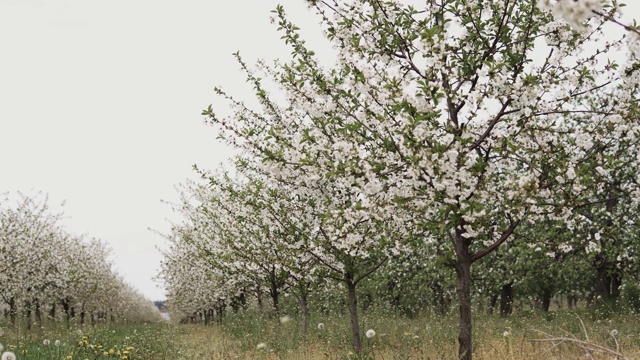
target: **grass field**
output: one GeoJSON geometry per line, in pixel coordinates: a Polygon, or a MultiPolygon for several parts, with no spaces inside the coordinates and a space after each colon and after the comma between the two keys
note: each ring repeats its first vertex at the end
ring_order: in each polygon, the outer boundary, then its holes
{"type": "MultiPolygon", "coordinates": [[[[251,312],[228,316],[223,325],[174,325],[169,323],[145,325],[102,325],[95,328],[86,327],[67,330],[63,327],[38,328],[29,332],[0,325],[0,338],[5,350],[13,351],[19,360],[26,359],[80,359],[163,360],[174,359],[193,360],[228,359],[358,359],[352,352],[348,317],[338,315],[324,317],[314,315],[306,338],[301,336],[299,320],[294,316],[283,321],[262,318],[251,312]]],[[[490,360],[559,359],[616,359],[640,359],[640,316],[621,313],[602,315],[582,310],[577,312],[568,311],[545,314],[536,312],[515,314],[511,317],[481,316],[476,318],[474,324],[474,358],[490,360]]],[[[372,328],[376,334],[371,338],[363,337],[363,353],[359,359],[456,359],[457,320],[454,315],[443,317],[432,316],[410,319],[381,311],[369,312],[362,317],[362,333],[372,328]]]]}
{"type": "MultiPolygon", "coordinates": [[[[599,319],[591,313],[564,312],[547,314],[533,313],[518,314],[505,319],[485,316],[475,319],[474,330],[474,358],[490,360],[505,359],[614,359],[618,353],[629,359],[640,358],[640,319],[637,315],[617,314],[599,319]]],[[[296,319],[283,323],[273,320],[264,320],[251,315],[230,317],[224,326],[181,325],[178,331],[185,359],[356,359],[351,350],[348,319],[339,317],[324,319],[315,319],[306,339],[300,336],[296,319]],[[324,330],[317,327],[318,322],[323,322],[324,330]]],[[[457,332],[455,317],[408,319],[386,314],[380,316],[364,316],[362,333],[371,328],[377,333],[373,338],[363,337],[363,359],[457,359],[456,336],[457,332]]]]}
{"type": "Polygon", "coordinates": [[[65,360],[106,359],[136,360],[140,359],[159,360],[181,358],[179,342],[175,327],[168,324],[130,325],[115,324],[117,325],[102,325],[95,327],[77,327],[69,330],[64,327],[47,327],[35,329],[28,332],[17,328],[2,327],[0,338],[4,351],[12,351],[19,360],[25,359],[42,360],[65,359],[65,360]]]}

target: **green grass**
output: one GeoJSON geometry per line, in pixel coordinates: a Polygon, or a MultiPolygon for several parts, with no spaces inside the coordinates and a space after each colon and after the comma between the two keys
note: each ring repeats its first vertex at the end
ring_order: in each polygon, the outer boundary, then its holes
{"type": "MultiPolygon", "coordinates": [[[[637,325],[640,319],[637,315],[614,313],[604,317],[592,312],[581,310],[577,312],[564,311],[546,314],[535,312],[518,313],[506,318],[482,315],[474,318],[474,359],[498,360],[586,358],[587,351],[593,359],[614,359],[612,351],[624,354],[628,358],[640,358],[640,329],[637,325]],[[614,328],[618,333],[615,338],[610,335],[614,328]]],[[[299,319],[293,318],[289,322],[281,323],[275,319],[264,319],[250,312],[229,316],[223,326],[188,325],[180,327],[180,337],[184,343],[186,359],[353,359],[357,358],[352,352],[349,321],[346,315],[335,314],[328,317],[313,315],[307,338],[303,338],[299,331],[299,319]],[[324,329],[317,329],[318,322],[324,323],[324,329]],[[265,344],[259,349],[258,344],[265,344]]],[[[375,329],[376,337],[369,339],[363,336],[363,346],[362,359],[457,359],[457,319],[454,314],[445,317],[429,316],[411,319],[379,310],[371,311],[362,317],[362,334],[368,329],[375,329]]]]}
{"type": "MultiPolygon", "coordinates": [[[[358,359],[352,351],[349,320],[346,314],[336,313],[326,316],[316,313],[311,318],[308,335],[304,338],[300,333],[300,319],[293,316],[286,322],[258,316],[254,311],[229,315],[222,326],[156,324],[142,325],[103,324],[98,326],[69,329],[51,326],[27,331],[21,328],[9,330],[8,326],[0,324],[1,331],[0,340],[6,350],[13,351],[19,360],[28,359],[93,359],[161,360],[168,359],[199,360],[232,359],[358,359]],[[325,328],[318,328],[318,323],[323,323],[325,328]]],[[[588,351],[592,359],[612,359],[615,351],[629,358],[640,358],[640,317],[634,314],[610,312],[604,313],[581,309],[577,311],[559,311],[546,314],[538,312],[520,312],[506,318],[483,315],[474,317],[474,359],[500,360],[557,359],[585,358],[588,351]],[[614,337],[610,334],[614,329],[618,332],[614,337]]],[[[363,337],[363,350],[360,359],[457,359],[457,319],[454,313],[448,316],[427,315],[411,319],[383,309],[369,311],[361,316],[361,330],[363,334],[370,328],[376,331],[374,338],[363,337]]]]}
{"type": "Polygon", "coordinates": [[[89,359],[155,360],[172,359],[180,358],[180,346],[175,340],[176,336],[175,327],[168,324],[128,325],[117,324],[109,325],[105,324],[94,328],[90,327],[78,328],[69,330],[62,328],[50,327],[40,328],[30,331],[4,329],[0,341],[4,346],[4,351],[13,351],[19,359],[47,360],[58,359],[80,360],[89,359]]]}

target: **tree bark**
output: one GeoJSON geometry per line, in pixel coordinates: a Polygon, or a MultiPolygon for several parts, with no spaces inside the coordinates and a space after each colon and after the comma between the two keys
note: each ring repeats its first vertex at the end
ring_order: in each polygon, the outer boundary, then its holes
{"type": "Polygon", "coordinates": [[[501,291],[501,299],[500,316],[504,317],[511,314],[513,310],[513,295],[514,291],[511,283],[502,286],[501,291]]]}
{"type": "Polygon", "coordinates": [[[551,301],[552,293],[550,290],[545,289],[542,294],[542,311],[545,312],[549,312],[550,305],[551,301]]]}
{"type": "Polygon", "coordinates": [[[260,285],[257,285],[256,289],[256,293],[258,306],[258,311],[261,316],[263,315],[264,308],[262,296],[262,289],[260,285]]]}
{"type": "Polygon", "coordinates": [[[69,300],[65,299],[64,298],[61,302],[65,316],[65,323],[67,328],[71,327],[70,326],[70,316],[71,318],[70,311],[70,307],[69,300]]]}
{"type": "Polygon", "coordinates": [[[489,299],[489,303],[487,309],[487,313],[490,315],[492,315],[495,309],[497,302],[497,300],[499,296],[497,292],[491,295],[489,299]]]}
{"type": "Polygon", "coordinates": [[[36,326],[40,327],[42,324],[42,310],[41,308],[39,299],[36,298],[35,301],[35,322],[36,326]]]}
{"type": "Polygon", "coordinates": [[[455,246],[456,258],[455,267],[457,278],[457,293],[459,309],[459,333],[458,337],[459,345],[458,358],[461,360],[472,360],[472,328],[471,305],[471,292],[470,288],[471,276],[471,256],[469,252],[469,241],[462,236],[461,230],[456,229],[456,242],[455,246]]]}
{"type": "Polygon", "coordinates": [[[12,297],[9,302],[9,307],[10,321],[12,326],[15,326],[16,320],[17,310],[15,302],[15,298],[12,297]]]}
{"type": "Polygon", "coordinates": [[[274,314],[276,318],[279,318],[280,314],[279,303],[279,293],[277,284],[275,280],[276,279],[271,279],[270,290],[270,295],[272,299],[273,305],[274,314]]]}
{"type": "Polygon", "coordinates": [[[56,303],[54,302],[51,307],[50,311],[49,312],[49,317],[52,323],[55,323],[56,321],[56,303]]]}
{"type": "Polygon", "coordinates": [[[32,304],[29,300],[25,302],[25,307],[24,311],[26,322],[27,331],[32,329],[32,304]]]}
{"type": "Polygon", "coordinates": [[[307,293],[304,289],[300,295],[300,306],[302,315],[301,334],[304,337],[306,337],[308,332],[308,328],[309,312],[307,300],[307,293]]]}
{"type": "Polygon", "coordinates": [[[353,278],[353,274],[348,273],[346,276],[346,283],[348,294],[348,305],[350,316],[352,332],[352,339],[354,352],[358,356],[361,352],[361,344],[360,331],[357,306],[356,285],[353,278]]]}

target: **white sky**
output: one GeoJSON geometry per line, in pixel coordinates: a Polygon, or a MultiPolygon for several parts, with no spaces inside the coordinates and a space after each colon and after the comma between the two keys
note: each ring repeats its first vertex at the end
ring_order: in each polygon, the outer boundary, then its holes
{"type": "MultiPolygon", "coordinates": [[[[214,99],[212,88],[219,85],[242,98],[251,98],[232,53],[239,50],[251,64],[258,57],[271,59],[289,54],[268,17],[278,2],[265,0],[227,1],[200,0],[178,1],[148,0],[0,0],[0,191],[42,191],[48,193],[52,204],[66,203],[63,211],[70,218],[67,222],[69,231],[103,239],[113,247],[116,270],[150,299],[164,299],[163,290],[150,280],[157,274],[161,257],[155,247],[163,244],[163,239],[147,229],[167,230],[171,210],[159,200],[176,200],[173,186],[194,175],[192,164],[213,168],[231,152],[225,146],[216,142],[214,129],[204,125],[200,113],[214,99]]],[[[303,0],[280,0],[297,23],[316,25],[318,21],[309,14],[303,0]]]]}
{"type": "MultiPolygon", "coordinates": [[[[0,0],[0,191],[41,191],[49,193],[52,203],[66,202],[64,209],[71,232],[96,237],[108,242],[113,247],[116,270],[150,299],[164,299],[163,291],[151,279],[157,274],[161,257],[155,246],[163,246],[163,239],[147,229],[167,230],[171,211],[160,200],[176,200],[173,186],[195,175],[190,168],[194,164],[207,168],[214,167],[232,152],[217,141],[214,130],[204,125],[200,113],[213,99],[213,86],[219,85],[240,98],[252,98],[232,54],[239,50],[250,64],[258,57],[270,59],[286,57],[290,52],[282,43],[274,25],[269,22],[270,12],[278,2],[283,4],[292,19],[310,34],[306,39],[324,46],[316,29],[317,19],[309,13],[303,0],[246,0],[226,1],[204,0],[171,1],[165,0],[0,0]]],[[[627,14],[640,14],[640,2],[628,0],[627,14]]]]}

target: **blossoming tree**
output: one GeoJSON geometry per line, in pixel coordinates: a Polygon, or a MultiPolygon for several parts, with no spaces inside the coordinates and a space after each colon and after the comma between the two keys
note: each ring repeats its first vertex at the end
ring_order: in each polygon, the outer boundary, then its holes
{"type": "MultiPolygon", "coordinates": [[[[242,63],[263,107],[257,111],[227,97],[236,112],[232,117],[218,117],[211,107],[203,113],[223,130],[227,140],[255,158],[265,172],[296,189],[319,192],[317,198],[326,199],[325,218],[341,219],[341,226],[331,225],[330,245],[353,255],[357,248],[363,258],[382,244],[391,253],[410,248],[416,238],[450,263],[456,272],[459,313],[459,358],[471,360],[471,265],[499,248],[526,224],[548,220],[574,230],[585,219],[578,209],[587,202],[612,200],[611,193],[595,200],[590,181],[602,184],[598,178],[586,175],[588,167],[604,177],[613,163],[598,153],[630,154],[640,131],[636,96],[639,80],[636,54],[614,54],[611,50],[625,46],[629,32],[612,39],[603,37],[603,24],[619,15],[619,5],[588,1],[460,1],[456,0],[414,1],[323,1],[309,1],[321,17],[326,36],[339,51],[334,65],[326,68],[306,45],[280,6],[274,13],[286,43],[291,45],[293,60],[270,67],[261,65],[261,73],[279,85],[285,99],[270,98],[258,75],[242,63]],[[375,226],[362,230],[362,219],[375,226]],[[618,139],[630,139],[626,145],[618,139]]],[[[614,195],[629,197],[638,189],[635,179],[614,195]]],[[[625,156],[627,166],[636,167],[637,157],[625,156]]],[[[341,264],[333,269],[348,275],[348,269],[341,264]]],[[[359,334],[353,336],[355,349],[359,352],[359,334]]]]}

